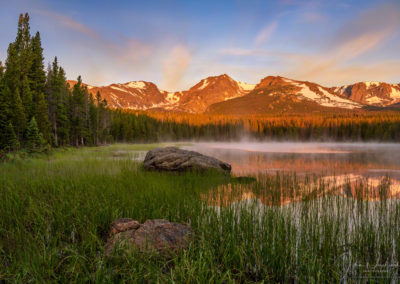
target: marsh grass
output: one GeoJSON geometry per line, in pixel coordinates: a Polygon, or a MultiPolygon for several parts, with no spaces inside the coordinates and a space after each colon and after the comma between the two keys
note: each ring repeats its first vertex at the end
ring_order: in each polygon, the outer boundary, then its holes
{"type": "Polygon", "coordinates": [[[379,190],[378,199],[370,200],[371,188],[366,184],[347,185],[347,190],[330,185],[311,175],[302,181],[294,174],[280,174],[249,179],[232,179],[214,172],[177,174],[146,172],[134,158],[136,151],[147,150],[157,145],[115,145],[106,147],[59,150],[49,155],[0,164],[0,279],[19,282],[110,282],[127,281],[139,283],[150,282],[220,283],[241,282],[341,281],[355,277],[354,265],[398,264],[400,254],[400,206],[398,201],[391,198],[384,182],[379,190]],[[103,248],[110,224],[115,218],[129,217],[143,222],[147,219],[159,218],[188,223],[193,227],[196,236],[189,249],[171,257],[133,252],[115,255],[107,260],[103,248]],[[125,151],[124,155],[114,158],[115,151],[125,151]],[[347,194],[336,194],[342,190],[347,194]]]}

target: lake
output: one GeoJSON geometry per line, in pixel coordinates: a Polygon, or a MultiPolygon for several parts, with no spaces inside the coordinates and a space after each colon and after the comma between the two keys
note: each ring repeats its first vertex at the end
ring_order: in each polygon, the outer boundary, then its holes
{"type": "MultiPolygon", "coordinates": [[[[302,143],[280,142],[256,143],[257,142],[239,143],[195,143],[180,147],[188,150],[192,150],[215,157],[232,165],[232,171],[235,176],[249,175],[258,178],[265,176],[280,174],[296,175],[299,181],[313,175],[313,183],[327,183],[326,189],[332,193],[331,189],[335,187],[334,194],[347,195],[353,190],[351,185],[362,183],[367,187],[365,194],[370,199],[378,199],[382,193],[380,188],[385,187],[386,194],[392,198],[400,197],[400,144],[362,143],[302,143]],[[350,188],[345,189],[342,187],[350,185],[350,188]]],[[[255,198],[250,186],[244,186],[249,191],[241,192],[243,199],[255,198]]],[[[219,189],[224,192],[229,191],[230,184],[219,189]]],[[[298,199],[284,197],[285,203],[298,199]]]]}

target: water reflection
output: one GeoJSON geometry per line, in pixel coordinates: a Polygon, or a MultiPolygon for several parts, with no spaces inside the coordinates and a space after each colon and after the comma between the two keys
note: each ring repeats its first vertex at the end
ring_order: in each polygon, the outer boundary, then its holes
{"type": "Polygon", "coordinates": [[[385,198],[400,198],[400,145],[394,144],[328,143],[198,143],[184,148],[216,157],[231,164],[234,175],[248,175],[255,176],[258,182],[248,185],[228,184],[213,190],[203,196],[211,205],[224,206],[243,200],[258,200],[265,205],[281,205],[312,198],[316,198],[328,194],[355,198],[359,199],[378,200],[385,198]],[[275,185],[271,187],[271,183],[276,182],[278,178],[272,177],[278,173],[286,175],[291,182],[279,180],[279,186],[275,185]]]}
{"type": "Polygon", "coordinates": [[[194,150],[204,154],[211,155],[231,164],[233,169],[233,173],[239,175],[247,174],[256,175],[262,173],[269,173],[279,171],[302,173],[335,174],[349,174],[353,173],[367,175],[369,171],[382,176],[387,175],[400,177],[400,145],[394,144],[372,144],[350,143],[346,144],[336,143],[197,143],[183,148],[187,149],[194,150]]]}
{"type": "Polygon", "coordinates": [[[325,176],[320,178],[316,177],[310,178],[298,179],[294,176],[290,175],[281,176],[277,175],[264,178],[260,178],[252,184],[243,184],[231,183],[214,188],[201,195],[202,199],[212,206],[227,207],[233,204],[245,201],[256,201],[266,206],[280,206],[296,202],[316,199],[320,197],[328,195],[333,196],[341,196],[358,200],[377,201],[396,198],[400,199],[400,182],[387,177],[377,178],[366,178],[360,175],[325,176]],[[291,179],[293,181],[288,183],[291,179]]]}

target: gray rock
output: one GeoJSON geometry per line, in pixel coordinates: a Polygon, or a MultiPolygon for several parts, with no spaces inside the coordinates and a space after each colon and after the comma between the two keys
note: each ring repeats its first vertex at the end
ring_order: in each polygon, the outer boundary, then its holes
{"type": "Polygon", "coordinates": [[[149,170],[170,171],[178,171],[199,170],[216,169],[225,173],[230,173],[231,169],[231,165],[209,156],[203,155],[197,152],[184,150],[173,147],[168,147],[164,148],[159,148],[149,151],[146,155],[144,162],[144,168],[149,170]]]}
{"type": "Polygon", "coordinates": [[[118,233],[123,232],[134,229],[138,229],[140,225],[140,224],[138,221],[130,219],[131,218],[122,218],[115,220],[111,225],[110,235],[114,235],[118,233]]]}
{"type": "Polygon", "coordinates": [[[137,249],[141,252],[154,252],[154,251],[162,253],[177,252],[183,249],[187,248],[194,234],[190,226],[186,224],[175,223],[160,219],[152,220],[146,220],[145,223],[141,224],[137,221],[127,218],[121,218],[123,219],[118,219],[112,223],[110,237],[105,246],[105,252],[108,257],[116,250],[116,246],[123,247],[127,249],[137,249]],[[123,224],[119,228],[123,229],[116,233],[115,224],[123,224]]]}

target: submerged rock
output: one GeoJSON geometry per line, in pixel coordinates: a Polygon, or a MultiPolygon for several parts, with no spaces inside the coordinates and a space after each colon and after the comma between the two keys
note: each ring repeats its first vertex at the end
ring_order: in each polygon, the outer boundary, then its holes
{"type": "Polygon", "coordinates": [[[161,219],[147,220],[142,224],[129,218],[121,218],[113,222],[111,226],[110,236],[105,246],[105,252],[107,256],[110,256],[115,249],[117,245],[123,246],[128,249],[137,249],[141,252],[153,252],[155,251],[163,253],[173,252],[177,252],[183,249],[187,248],[194,234],[190,226],[186,224],[169,222],[169,221],[161,219]]]}
{"type": "Polygon", "coordinates": [[[173,147],[167,147],[165,148],[159,148],[149,151],[146,155],[144,162],[144,168],[149,170],[172,171],[202,170],[212,169],[216,169],[225,173],[230,173],[232,166],[213,157],[203,155],[197,152],[184,150],[173,147]]]}

